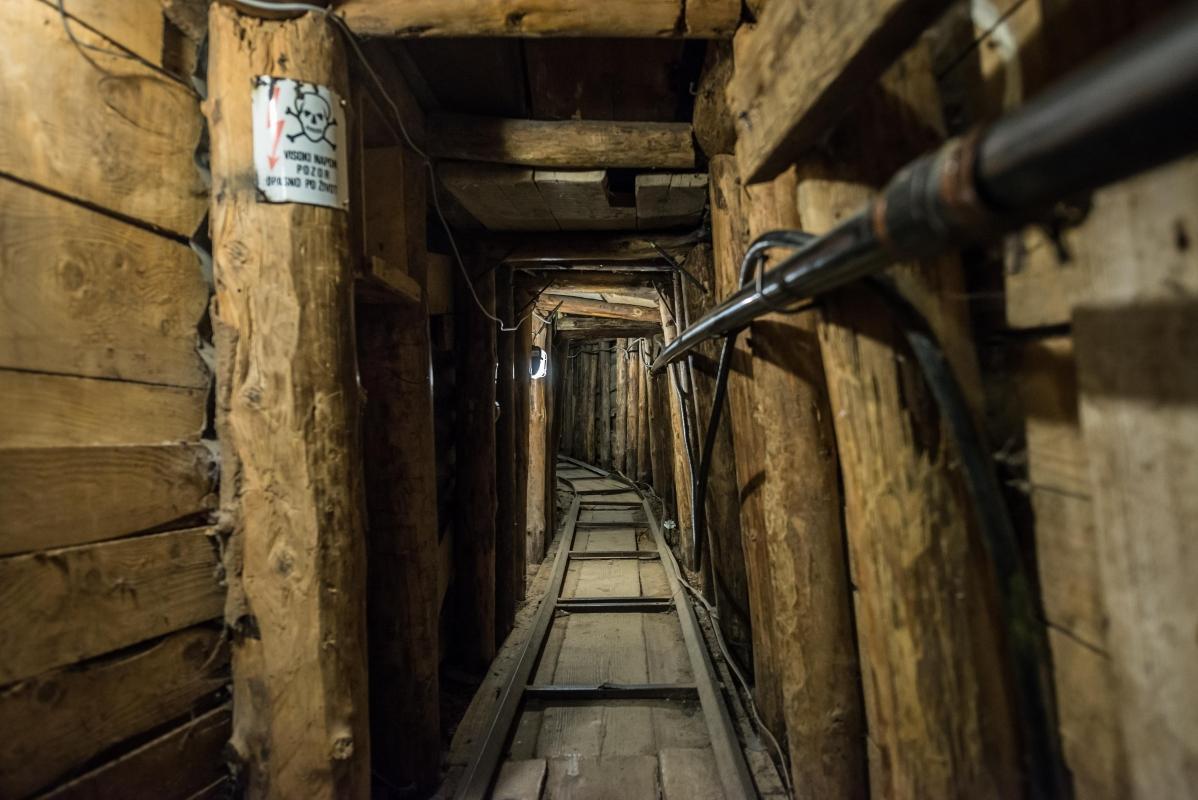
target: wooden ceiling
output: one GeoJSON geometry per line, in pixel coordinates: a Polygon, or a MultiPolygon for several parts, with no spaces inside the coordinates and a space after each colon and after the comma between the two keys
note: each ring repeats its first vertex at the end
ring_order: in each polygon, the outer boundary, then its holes
{"type": "MultiPolygon", "coordinates": [[[[663,130],[661,140],[646,140],[649,131],[639,131],[609,147],[616,160],[635,149],[624,142],[642,142],[641,155],[618,165],[583,142],[582,149],[595,154],[590,163],[565,164],[558,158],[534,155],[495,158],[484,152],[469,161],[444,160],[465,155],[452,150],[453,141],[477,142],[488,135],[475,130],[503,120],[572,120],[650,123],[689,123],[693,108],[692,88],[701,69],[706,42],[680,39],[461,39],[384,39],[385,47],[430,120],[429,148],[438,156],[438,176],[456,222],[495,231],[546,231],[694,229],[701,221],[707,198],[706,173],[696,172],[689,128],[680,128],[678,140],[663,130]],[[456,115],[476,115],[493,119],[480,121],[456,115]]],[[[558,135],[548,130],[544,137],[551,141],[558,135]]]]}

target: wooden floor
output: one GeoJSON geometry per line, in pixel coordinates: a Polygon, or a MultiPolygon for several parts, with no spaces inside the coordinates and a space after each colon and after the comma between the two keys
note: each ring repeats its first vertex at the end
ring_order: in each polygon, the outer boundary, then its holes
{"type": "MultiPolygon", "coordinates": [[[[530,684],[549,694],[554,687],[676,685],[693,689],[697,680],[677,612],[671,604],[670,583],[638,495],[617,482],[563,460],[558,473],[580,493],[578,523],[559,596],[567,607],[571,599],[626,599],[659,598],[665,601],[657,611],[610,611],[582,613],[557,607],[530,684]],[[588,557],[588,553],[620,553],[620,557],[588,557]]],[[[525,800],[544,798],[626,798],[630,800],[704,800],[724,797],[706,717],[693,690],[682,697],[647,699],[569,699],[532,694],[523,701],[505,749],[492,797],[525,800]]]]}

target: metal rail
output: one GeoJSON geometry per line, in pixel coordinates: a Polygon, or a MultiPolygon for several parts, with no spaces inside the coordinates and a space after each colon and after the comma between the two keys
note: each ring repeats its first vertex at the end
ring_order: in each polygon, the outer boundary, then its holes
{"type": "Polygon", "coordinates": [[[579,513],[592,505],[568,478],[560,478],[574,493],[554,562],[547,593],[536,615],[530,634],[504,687],[486,736],[481,740],[454,796],[460,800],[480,800],[489,796],[514,730],[515,723],[527,699],[565,702],[643,699],[698,699],[705,720],[720,781],[726,797],[747,798],[758,796],[732,722],[716,681],[716,675],[699,628],[671,558],[665,558],[667,545],[645,496],[621,476],[566,457],[558,458],[603,478],[627,484],[641,499],[628,508],[641,510],[645,519],[615,523],[580,524],[579,513]],[[557,611],[594,614],[628,612],[677,614],[695,684],[651,684],[537,685],[530,681],[541,659],[557,611]],[[598,597],[560,597],[571,560],[601,559],[656,560],[663,564],[670,590],[670,596],[598,597]],[[652,534],[657,551],[578,551],[573,548],[578,529],[614,527],[646,526],[652,534]]]}

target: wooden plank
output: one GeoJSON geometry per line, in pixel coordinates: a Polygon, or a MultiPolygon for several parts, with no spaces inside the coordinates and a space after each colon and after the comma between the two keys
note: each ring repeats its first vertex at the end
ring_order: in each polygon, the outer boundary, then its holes
{"type": "Polygon", "coordinates": [[[438,165],[437,174],[443,186],[468,211],[490,230],[558,230],[559,226],[550,208],[537,187],[532,170],[501,165],[461,162],[446,162],[438,165]]]}
{"type": "Polygon", "coordinates": [[[727,91],[738,135],[737,152],[739,171],[747,184],[771,179],[827,132],[853,102],[870,90],[890,65],[949,4],[947,0],[848,0],[811,7],[796,3],[769,3],[755,28],[743,27],[734,39],[735,70],[727,91]]]}
{"type": "Polygon", "coordinates": [[[657,798],[660,792],[656,758],[651,755],[633,755],[596,758],[572,754],[549,759],[549,773],[545,788],[546,798],[569,798],[573,800],[602,800],[615,797],[640,798],[657,798]]]}
{"type": "MultiPolygon", "coordinates": [[[[467,668],[485,670],[495,655],[498,644],[495,631],[495,563],[497,503],[495,405],[496,398],[497,326],[481,313],[464,281],[455,281],[458,342],[469,342],[471,346],[459,348],[456,372],[457,473],[455,511],[453,611],[454,639],[451,644],[467,668]]],[[[474,289],[481,303],[493,315],[497,306],[495,271],[481,258],[471,263],[474,289]]]]}
{"type": "Polygon", "coordinates": [[[509,760],[502,764],[492,795],[495,800],[540,800],[547,772],[547,761],[543,759],[527,759],[525,760],[509,760]]]}
{"type": "MultiPolygon", "coordinates": [[[[778,739],[785,730],[782,684],[785,663],[780,656],[784,646],[778,639],[773,574],[764,516],[765,446],[762,429],[755,416],[753,355],[743,335],[738,338],[728,379],[728,409],[735,451],[735,462],[741,533],[748,585],[756,705],[765,725],[778,739]]],[[[715,260],[715,292],[717,299],[725,299],[740,289],[740,266],[749,238],[749,204],[741,205],[743,190],[732,156],[718,155],[711,159],[711,196],[713,248],[715,260]]],[[[758,227],[786,223],[781,219],[769,219],[775,208],[771,190],[769,196],[758,198],[766,207],[756,215],[758,227]]]]}
{"type": "Polygon", "coordinates": [[[696,240],[692,235],[663,234],[659,235],[599,234],[562,234],[520,238],[498,237],[494,245],[505,263],[526,267],[539,263],[547,265],[586,263],[609,264],[628,262],[643,264],[662,265],[662,257],[654,244],[675,259],[684,257],[696,240]]]}
{"type": "Polygon", "coordinates": [[[703,152],[710,159],[718,155],[735,153],[736,133],[727,97],[727,86],[733,74],[733,56],[731,42],[716,42],[709,45],[695,94],[693,120],[695,138],[703,152]]]}
{"type": "Polygon", "coordinates": [[[366,562],[357,378],[352,313],[354,267],[347,213],[339,208],[259,202],[257,188],[244,177],[253,173],[250,84],[254,76],[277,73],[279,54],[287,54],[287,75],[328,87],[342,98],[350,97],[345,38],[329,20],[316,14],[279,22],[245,18],[230,6],[212,5],[209,16],[208,98],[212,183],[222,189],[212,194],[211,220],[216,290],[213,319],[218,355],[217,425],[222,445],[222,514],[235,526],[229,556],[242,580],[231,584],[229,619],[238,626],[234,651],[235,741],[244,742],[242,778],[246,794],[360,798],[369,796],[370,764],[366,627],[366,562]]]}
{"type": "MultiPolygon", "coordinates": [[[[7,797],[27,797],[122,741],[191,713],[199,704],[215,699],[228,683],[228,653],[219,630],[213,627],[198,627],[172,634],[134,652],[53,671],[13,684],[0,693],[0,721],[8,731],[21,731],[23,735],[8,737],[0,749],[0,791],[7,797]]],[[[221,759],[181,769],[179,750],[165,752],[153,742],[146,746],[150,754],[135,752],[107,764],[51,793],[50,797],[139,796],[131,790],[137,785],[166,789],[174,779],[181,789],[199,776],[199,789],[215,778],[221,759]],[[104,795],[103,786],[121,791],[104,795]],[[163,774],[166,766],[173,774],[163,774]]],[[[205,756],[205,742],[198,742],[196,757],[205,756]]],[[[229,724],[227,706],[223,711],[224,732],[229,724]]],[[[193,733],[202,731],[204,726],[187,725],[193,733]]],[[[177,749],[181,740],[176,736],[172,742],[177,749]]]]}
{"type": "Polygon", "coordinates": [[[729,36],[740,21],[740,4],[731,0],[615,0],[599,4],[583,0],[511,0],[347,0],[338,8],[354,32],[364,36],[436,37],[682,37],[708,38],[729,36]]]}
{"type": "Polygon", "coordinates": [[[359,306],[355,311],[359,350],[358,369],[366,397],[363,428],[369,569],[367,575],[367,613],[370,666],[371,748],[374,771],[392,784],[431,789],[439,779],[440,723],[438,698],[439,614],[441,606],[433,409],[427,318],[418,306],[359,306]]]}
{"type": "Polygon", "coordinates": [[[659,323],[652,320],[605,319],[601,318],[573,316],[561,318],[557,325],[557,332],[565,338],[605,339],[642,336],[650,336],[660,331],[659,323]]]}
{"type": "MultiPolygon", "coordinates": [[[[208,373],[196,349],[196,327],[207,306],[207,289],[196,256],[184,245],[0,177],[0,311],[0,367],[132,380],[199,388],[207,387],[208,373]]],[[[5,15],[22,5],[23,1],[5,5],[5,15]]]]}
{"type": "MultiPolygon", "coordinates": [[[[869,783],[872,796],[946,796],[956,794],[1007,796],[1020,792],[1016,737],[998,605],[977,532],[971,530],[975,517],[947,430],[885,307],[869,291],[856,288],[828,298],[818,331],[844,485],[844,517],[855,597],[856,623],[868,732],[869,783]]],[[[846,123],[843,147],[800,167],[797,196],[802,228],[818,234],[829,230],[905,160],[925,150],[938,127],[939,107],[925,50],[912,49],[846,123]]],[[[976,400],[979,379],[965,306],[957,300],[963,291],[963,274],[955,256],[890,270],[901,289],[928,319],[968,399],[976,400]]]]}
{"type": "MultiPolygon", "coordinates": [[[[547,499],[546,484],[549,472],[546,457],[549,450],[549,431],[548,397],[551,384],[548,373],[544,378],[532,381],[530,388],[530,404],[528,438],[528,473],[526,555],[529,564],[538,563],[543,559],[546,540],[547,523],[546,510],[547,499]]],[[[556,373],[560,368],[549,354],[549,329],[539,326],[533,342],[545,351],[550,360],[548,369],[556,373]]]]}
{"type": "Polygon", "coordinates": [[[216,545],[209,529],[198,528],[0,559],[0,639],[8,656],[0,664],[0,683],[9,683],[60,666],[107,653],[221,615],[225,592],[218,582],[216,545]]]}
{"type": "Polygon", "coordinates": [[[550,290],[545,292],[537,306],[546,312],[556,308],[560,314],[573,314],[577,316],[591,316],[609,320],[627,320],[657,322],[660,318],[657,308],[646,305],[631,305],[564,295],[557,295],[550,290]]]}
{"type": "Polygon", "coordinates": [[[637,174],[635,181],[637,229],[665,228],[696,224],[706,204],[708,176],[704,173],[692,174],[637,174]]]}
{"type": "Polygon", "coordinates": [[[575,119],[554,121],[437,114],[429,118],[431,156],[442,159],[489,162],[530,166],[586,169],[610,167],[687,169],[695,167],[691,125],[684,122],[631,122],[575,119]]]}
{"type": "MultiPolygon", "coordinates": [[[[196,98],[184,85],[137,62],[91,50],[85,51],[106,73],[92,68],[65,31],[57,9],[36,0],[5,3],[0,14],[0,34],[11,48],[0,67],[0,116],[16,125],[0,143],[0,172],[187,237],[203,217],[206,189],[192,160],[202,123],[196,98]],[[48,93],[43,75],[55,76],[54,91],[48,93]],[[73,97],[72,103],[61,103],[62,97],[73,97]]],[[[111,50],[110,44],[80,24],[71,28],[81,45],[111,50]]]]}
{"type": "MultiPolygon", "coordinates": [[[[45,794],[43,800],[103,800],[114,797],[154,797],[163,800],[187,800],[214,783],[227,779],[228,773],[224,752],[231,733],[231,706],[225,705],[205,713],[144,745],[45,794]]],[[[147,689],[163,679],[179,680],[176,664],[170,664],[158,675],[148,675],[147,689]]],[[[110,697],[100,694],[104,706],[94,709],[97,717],[111,716],[110,697]]],[[[153,702],[160,709],[170,698],[155,697],[141,700],[153,702]]],[[[206,682],[220,685],[228,679],[218,675],[206,682]]],[[[227,655],[212,666],[225,667],[227,655]]]]}
{"type": "Polygon", "coordinates": [[[1193,297],[1198,288],[1194,231],[1198,231],[1198,200],[1193,189],[1198,162],[1191,159],[1099,194],[1094,199],[1095,230],[1086,245],[1104,257],[1089,260],[1093,284],[1089,298],[1072,313],[1080,393],[1080,416],[1094,505],[1100,569],[1110,621],[1108,644],[1119,694],[1118,718],[1127,748],[1131,798],[1163,797],[1186,792],[1198,754],[1198,705],[1191,676],[1198,645],[1191,633],[1198,627],[1198,610],[1192,600],[1196,553],[1192,537],[1198,510],[1191,487],[1195,482],[1194,449],[1198,436],[1198,374],[1194,371],[1197,316],[1193,297]]]}
{"type": "Polygon", "coordinates": [[[608,195],[607,186],[607,175],[604,170],[578,171],[559,171],[537,170],[533,176],[542,197],[562,230],[589,230],[630,228],[635,225],[636,213],[635,208],[613,206],[608,195]]]}
{"type": "Polygon", "coordinates": [[[403,276],[411,279],[421,288],[425,285],[427,208],[426,190],[427,176],[424,164],[415,153],[402,146],[371,148],[363,151],[364,188],[363,231],[366,261],[374,275],[390,285],[401,284],[403,276]]]}
{"type": "Polygon", "coordinates": [[[715,767],[714,756],[710,748],[667,748],[660,751],[659,757],[662,800],[723,800],[725,796],[720,784],[719,776],[715,767]]]}
{"type": "Polygon", "coordinates": [[[5,511],[0,523],[0,555],[87,543],[166,525],[216,507],[216,456],[203,446],[178,444],[81,447],[0,448],[0,507],[5,511]]]}
{"type": "Polygon", "coordinates": [[[0,394],[6,398],[5,414],[0,415],[0,448],[17,447],[21,448],[185,441],[197,441],[204,427],[207,395],[205,390],[0,370],[0,394]]]}
{"type": "MultiPolygon", "coordinates": [[[[163,58],[164,30],[163,7],[161,0],[132,0],[120,3],[112,3],[101,0],[73,0],[65,6],[67,14],[72,18],[81,22],[93,31],[157,66],[162,66],[163,58]]],[[[48,5],[56,6],[58,0],[41,0],[48,5]]],[[[78,24],[72,23],[72,31],[78,24]]]]}

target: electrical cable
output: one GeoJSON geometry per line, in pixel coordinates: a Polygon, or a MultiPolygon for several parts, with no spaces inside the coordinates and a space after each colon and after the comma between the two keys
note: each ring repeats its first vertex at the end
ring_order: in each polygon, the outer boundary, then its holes
{"type": "Polygon", "coordinates": [[[548,320],[537,315],[534,308],[509,327],[502,319],[487,309],[479,296],[467,269],[455,237],[441,206],[437,185],[438,181],[434,161],[423,149],[417,146],[406,127],[398,105],[387,91],[381,79],[369,62],[357,41],[357,37],[342,18],[333,13],[333,8],[298,2],[277,3],[260,0],[233,0],[234,4],[265,11],[276,12],[320,13],[332,21],[345,36],[365,70],[371,78],[379,92],[390,107],[399,126],[402,137],[409,148],[422,159],[429,173],[432,205],[449,241],[454,257],[471,296],[480,312],[487,318],[496,323],[500,331],[508,333],[517,331],[528,319],[534,317],[544,324],[549,324],[548,320]]]}

